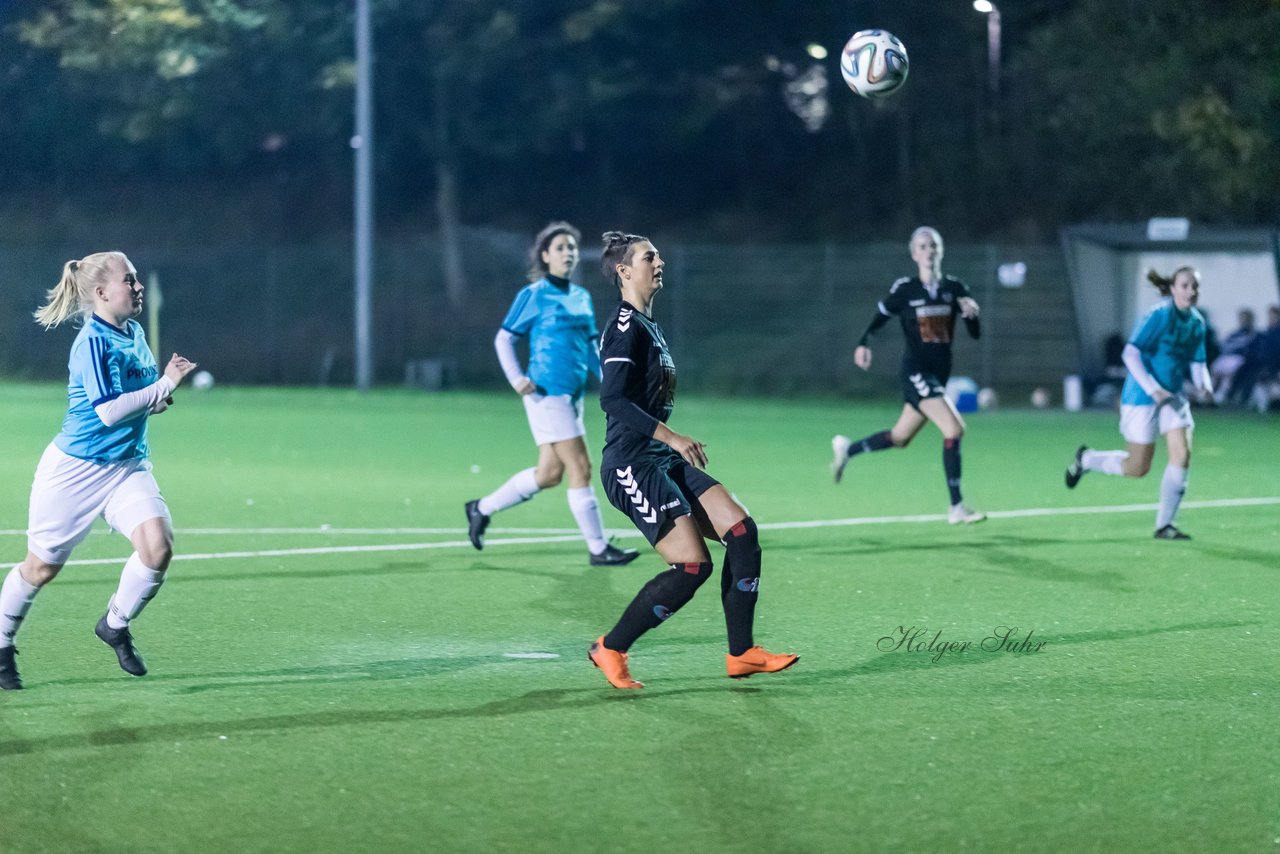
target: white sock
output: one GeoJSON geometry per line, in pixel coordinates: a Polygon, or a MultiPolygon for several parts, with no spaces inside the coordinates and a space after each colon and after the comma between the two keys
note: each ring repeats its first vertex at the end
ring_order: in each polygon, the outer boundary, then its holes
{"type": "Polygon", "coordinates": [[[40,588],[30,584],[22,577],[18,566],[14,566],[5,578],[0,590],[0,647],[12,646],[14,637],[40,588]]]}
{"type": "Polygon", "coordinates": [[[1123,465],[1129,456],[1128,451],[1103,451],[1087,450],[1082,454],[1081,461],[1084,470],[1095,471],[1110,475],[1123,475],[1123,465]]]}
{"type": "Polygon", "coordinates": [[[567,501],[592,555],[597,555],[604,551],[607,545],[603,530],[603,525],[596,495],[591,485],[579,488],[568,488],[567,493],[567,501]]]}
{"type": "Polygon", "coordinates": [[[479,503],[478,508],[483,515],[489,516],[528,500],[540,491],[536,478],[536,468],[529,468],[515,474],[494,492],[482,498],[479,503]]]}
{"type": "Polygon", "coordinates": [[[1171,524],[1178,510],[1180,503],[1185,492],[1189,469],[1169,464],[1165,468],[1160,487],[1160,498],[1156,520],[1156,531],[1171,524]]]}
{"type": "Polygon", "coordinates": [[[122,571],[118,588],[108,604],[107,622],[109,627],[115,629],[123,628],[144,609],[146,605],[156,594],[165,579],[165,572],[152,569],[144,565],[135,551],[127,561],[122,571]]]}

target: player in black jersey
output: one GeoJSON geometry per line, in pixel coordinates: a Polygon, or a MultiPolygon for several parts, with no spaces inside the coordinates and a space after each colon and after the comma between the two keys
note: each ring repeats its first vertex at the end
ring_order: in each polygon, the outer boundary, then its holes
{"type": "Polygon", "coordinates": [[[917,277],[905,277],[894,282],[855,350],[855,364],[865,370],[871,366],[870,336],[896,316],[900,321],[907,343],[900,373],[905,404],[899,419],[891,429],[879,431],[855,442],[840,434],[832,438],[834,480],[839,483],[848,460],[862,452],[906,447],[929,420],[944,434],[943,465],[950,497],[949,523],[966,524],[983,521],[987,515],[970,509],[963,501],[960,489],[961,467],[960,445],[965,423],[943,392],[951,372],[953,335],[957,317],[962,318],[971,337],[980,337],[979,308],[962,281],[942,274],[943,240],[934,228],[920,227],[913,232],[909,245],[911,256],[920,269],[917,277]]]}
{"type": "Polygon", "coordinates": [[[702,441],[672,431],[666,423],[673,409],[677,374],[661,329],[651,317],[654,298],[663,285],[663,259],[647,237],[608,231],[603,237],[602,269],[606,278],[618,285],[622,300],[604,328],[601,345],[601,406],[607,415],[606,443],[602,453],[601,477],[610,502],[630,518],[671,567],[650,580],[630,603],[613,629],[590,645],[589,657],[615,688],[643,688],[629,673],[628,650],[641,635],[662,623],[683,606],[712,574],[713,565],[704,538],[722,541],[726,549],[721,578],[721,594],[730,645],[725,667],[733,679],[782,670],[795,663],[799,656],[771,653],[753,643],[752,626],[759,582],[761,553],[756,523],[720,483],[703,471],[708,461],[702,441]]]}

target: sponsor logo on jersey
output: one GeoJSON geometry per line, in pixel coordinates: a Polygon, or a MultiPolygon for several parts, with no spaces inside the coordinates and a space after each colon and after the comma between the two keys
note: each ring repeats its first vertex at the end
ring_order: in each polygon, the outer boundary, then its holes
{"type": "Polygon", "coordinates": [[[157,368],[151,367],[129,367],[126,372],[126,379],[144,379],[149,380],[153,379],[157,376],[158,372],[157,368]]]}
{"type": "Polygon", "coordinates": [[[924,305],[922,300],[921,302],[911,302],[912,306],[917,306],[916,313],[918,317],[943,316],[949,316],[952,312],[951,306],[937,305],[924,305]]]}

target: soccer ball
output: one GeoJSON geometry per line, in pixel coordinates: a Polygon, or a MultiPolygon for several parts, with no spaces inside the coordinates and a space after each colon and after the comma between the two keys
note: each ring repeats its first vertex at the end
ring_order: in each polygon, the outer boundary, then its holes
{"type": "Polygon", "coordinates": [[[868,98],[878,98],[886,96],[898,90],[906,80],[908,72],[908,55],[905,47],[900,40],[885,30],[873,29],[856,32],[848,41],[843,49],[840,62],[841,72],[846,83],[855,93],[868,98]]]}
{"type": "Polygon", "coordinates": [[[192,376],[192,383],[193,387],[199,390],[210,390],[214,385],[214,377],[210,372],[203,370],[196,373],[192,376]]]}

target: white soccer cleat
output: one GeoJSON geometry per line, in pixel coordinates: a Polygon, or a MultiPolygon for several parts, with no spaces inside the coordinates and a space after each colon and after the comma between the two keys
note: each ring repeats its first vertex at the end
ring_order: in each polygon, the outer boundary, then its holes
{"type": "Polygon", "coordinates": [[[843,471],[850,458],[848,452],[851,442],[848,437],[841,435],[835,435],[831,441],[833,460],[831,464],[831,472],[835,483],[839,483],[842,478],[843,471]]]}
{"type": "Polygon", "coordinates": [[[948,522],[953,525],[962,524],[972,524],[981,522],[987,519],[987,515],[982,512],[973,510],[963,503],[951,506],[948,515],[948,522]]]}

